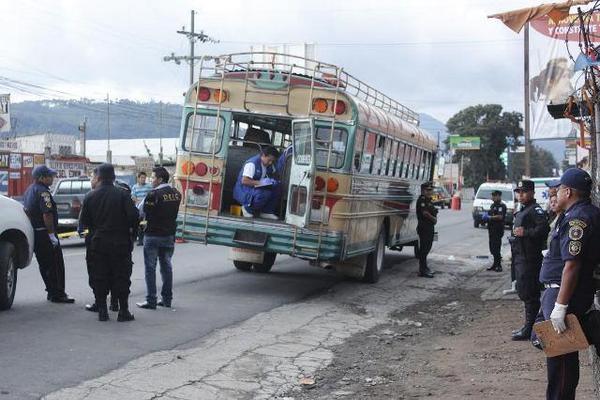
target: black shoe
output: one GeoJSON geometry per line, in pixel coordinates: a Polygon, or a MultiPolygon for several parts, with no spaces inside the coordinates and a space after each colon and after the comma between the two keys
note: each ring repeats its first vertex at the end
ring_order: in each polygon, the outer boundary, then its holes
{"type": "Polygon", "coordinates": [[[96,303],[92,303],[94,304],[86,304],[85,307],[86,310],[92,312],[98,312],[98,307],[96,303]]]}
{"type": "Polygon", "coordinates": [[[160,300],[159,302],[158,300],[157,306],[168,308],[172,307],[171,306],[171,302],[169,301],[160,300]]]}
{"type": "Polygon", "coordinates": [[[496,265],[493,265],[491,266],[485,270],[489,271],[495,271],[496,269],[496,265]]]}
{"type": "Polygon", "coordinates": [[[526,325],[516,332],[512,334],[512,340],[517,341],[519,341],[530,340],[532,328],[530,326],[526,325]]]}
{"type": "Polygon", "coordinates": [[[150,303],[146,301],[141,303],[136,303],[136,304],[139,308],[146,309],[155,310],[156,308],[156,304],[154,304],[150,303]]]}
{"type": "Polygon", "coordinates": [[[103,306],[98,306],[98,320],[101,321],[107,321],[109,320],[109,316],[107,306],[105,305],[103,306]]]}
{"type": "Polygon", "coordinates": [[[132,321],[135,319],[133,314],[128,311],[123,309],[119,313],[117,319],[118,322],[125,322],[132,321]]]}
{"type": "Polygon", "coordinates": [[[51,296],[50,301],[54,303],[60,303],[71,304],[75,302],[75,299],[71,298],[67,295],[66,294],[62,296],[58,296],[52,297],[51,296]]]}
{"type": "Polygon", "coordinates": [[[533,346],[534,347],[540,350],[543,350],[543,348],[541,343],[539,339],[534,339],[536,340],[532,340],[532,342],[531,342],[533,346]]]}
{"type": "Polygon", "coordinates": [[[423,272],[419,272],[418,276],[421,277],[429,278],[433,278],[434,276],[434,274],[430,271],[421,271],[423,272]]]}
{"type": "Polygon", "coordinates": [[[502,270],[503,270],[501,266],[497,266],[494,270],[496,272],[502,272],[502,270]]]}

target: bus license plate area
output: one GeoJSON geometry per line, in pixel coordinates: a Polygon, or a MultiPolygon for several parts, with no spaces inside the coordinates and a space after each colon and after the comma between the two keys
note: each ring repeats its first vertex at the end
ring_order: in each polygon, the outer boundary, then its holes
{"type": "Polygon", "coordinates": [[[241,229],[237,229],[234,234],[233,242],[244,245],[247,245],[255,247],[265,247],[268,237],[267,233],[248,230],[241,229]]]}

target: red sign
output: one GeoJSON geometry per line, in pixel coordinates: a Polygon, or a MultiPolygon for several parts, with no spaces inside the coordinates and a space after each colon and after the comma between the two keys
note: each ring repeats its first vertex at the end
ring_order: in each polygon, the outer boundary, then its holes
{"type": "MultiPolygon", "coordinates": [[[[531,21],[531,27],[542,34],[548,37],[563,41],[567,40],[578,43],[580,39],[581,25],[577,14],[571,14],[556,25],[548,16],[535,19],[531,21]]],[[[594,13],[591,15],[585,15],[584,18],[585,27],[590,33],[593,41],[600,41],[600,39],[593,40],[600,36],[600,13],[594,13]]]]}

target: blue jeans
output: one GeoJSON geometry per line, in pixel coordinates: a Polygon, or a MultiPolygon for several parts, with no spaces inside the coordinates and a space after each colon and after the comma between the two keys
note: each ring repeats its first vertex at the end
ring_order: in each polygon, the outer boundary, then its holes
{"type": "Polygon", "coordinates": [[[162,284],[161,296],[164,302],[170,303],[172,299],[172,293],[173,279],[171,259],[174,251],[175,236],[154,236],[144,235],[144,250],[145,278],[147,289],[147,294],[146,299],[149,304],[157,304],[156,271],[157,257],[160,264],[160,270],[163,286],[162,284]]]}

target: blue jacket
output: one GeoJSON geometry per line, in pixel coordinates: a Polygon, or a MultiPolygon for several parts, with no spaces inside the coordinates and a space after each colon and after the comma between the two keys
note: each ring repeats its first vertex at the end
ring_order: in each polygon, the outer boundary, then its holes
{"type": "Polygon", "coordinates": [[[36,182],[29,186],[24,195],[23,201],[25,210],[35,230],[45,229],[45,224],[43,220],[43,213],[51,213],[53,216],[55,229],[58,223],[58,215],[56,205],[48,187],[40,183],[36,182]]]}
{"type": "MultiPolygon", "coordinates": [[[[251,196],[253,192],[253,187],[242,184],[243,174],[244,167],[242,166],[237,179],[234,189],[233,193],[235,200],[239,202],[242,205],[249,205],[251,200],[251,196]]],[[[245,161],[244,165],[250,162],[254,163],[255,169],[254,176],[251,178],[254,180],[260,180],[262,176],[263,166],[261,161],[260,154],[258,154],[245,161]]],[[[267,167],[266,177],[272,178],[276,170],[274,166],[267,167]]]]}

